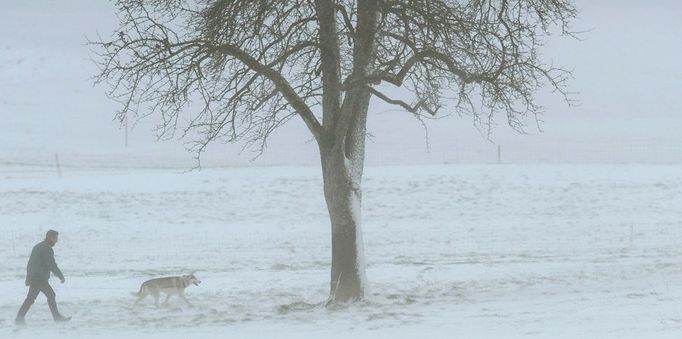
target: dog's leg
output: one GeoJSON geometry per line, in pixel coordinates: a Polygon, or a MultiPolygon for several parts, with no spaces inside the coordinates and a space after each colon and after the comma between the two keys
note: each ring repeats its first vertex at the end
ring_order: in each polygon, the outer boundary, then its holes
{"type": "Polygon", "coordinates": [[[142,296],[140,296],[140,298],[139,296],[133,305],[133,307],[136,307],[141,300],[145,298],[142,296]]]}
{"type": "Polygon", "coordinates": [[[137,299],[133,305],[133,307],[137,306],[140,301],[146,298],[147,294],[148,296],[147,289],[145,288],[141,288],[140,292],[137,299]]]}
{"type": "Polygon", "coordinates": [[[158,309],[159,305],[159,302],[160,294],[158,290],[156,290],[152,292],[155,300],[155,305],[158,309]]]}
{"type": "Polygon", "coordinates": [[[184,294],[184,291],[183,291],[178,294],[181,299],[190,307],[194,307],[193,306],[186,298],[184,294]]]}
{"type": "Polygon", "coordinates": [[[165,300],[163,304],[166,305],[168,305],[170,297],[171,297],[171,295],[169,292],[166,296],[165,300]]]}

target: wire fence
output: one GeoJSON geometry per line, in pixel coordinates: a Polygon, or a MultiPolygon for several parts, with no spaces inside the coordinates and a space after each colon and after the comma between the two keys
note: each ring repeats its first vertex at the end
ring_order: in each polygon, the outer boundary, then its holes
{"type": "Polygon", "coordinates": [[[430,164],[487,163],[540,164],[545,163],[608,164],[631,163],[654,164],[677,164],[682,163],[682,144],[666,140],[603,140],[601,141],[512,141],[467,144],[461,144],[453,143],[445,145],[435,145],[432,152],[424,152],[420,154],[411,150],[388,152],[377,152],[367,161],[370,165],[393,164],[430,164]]]}
{"type": "MultiPolygon", "coordinates": [[[[414,145],[377,145],[369,143],[367,147],[366,166],[398,165],[481,164],[481,163],[536,164],[550,163],[603,164],[637,163],[644,164],[682,164],[682,143],[675,140],[635,139],[577,141],[518,139],[514,141],[479,142],[450,140],[428,147],[424,144],[414,145]]],[[[58,153],[44,151],[27,154],[0,152],[0,176],[19,173],[24,176],[60,175],[76,171],[103,170],[117,171],[135,169],[166,169],[187,171],[197,167],[198,163],[192,154],[181,151],[152,153],[142,150],[125,153],[99,154],[66,152],[58,153]]],[[[319,156],[312,144],[304,147],[269,151],[254,160],[253,154],[232,155],[228,153],[207,153],[202,156],[202,168],[257,166],[319,166],[319,156]]]]}

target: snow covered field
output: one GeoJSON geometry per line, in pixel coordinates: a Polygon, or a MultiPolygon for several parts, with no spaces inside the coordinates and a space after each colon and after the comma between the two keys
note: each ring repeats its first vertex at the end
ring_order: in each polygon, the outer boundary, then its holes
{"type": "Polygon", "coordinates": [[[230,168],[181,173],[168,170],[66,171],[61,179],[52,173],[13,168],[0,169],[0,259],[0,338],[60,337],[65,338],[206,338],[210,337],[313,338],[416,338],[679,338],[682,326],[682,165],[446,165],[442,166],[372,167],[366,171],[363,214],[370,293],[366,303],[329,310],[322,305],[328,292],[330,250],[329,229],[317,167],[230,168]],[[40,296],[26,319],[29,325],[17,332],[12,321],[27,291],[23,285],[25,266],[30,249],[50,227],[62,232],[54,252],[68,282],[52,281],[63,313],[75,316],[69,324],[52,323],[44,296],[40,296]],[[131,307],[140,282],[155,276],[175,275],[194,270],[203,283],[186,291],[193,309],[174,298],[167,307],[155,308],[150,298],[137,309],[131,307]]]}

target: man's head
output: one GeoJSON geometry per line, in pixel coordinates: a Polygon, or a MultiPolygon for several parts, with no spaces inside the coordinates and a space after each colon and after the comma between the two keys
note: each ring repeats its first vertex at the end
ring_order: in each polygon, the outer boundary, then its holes
{"type": "Polygon", "coordinates": [[[53,230],[49,230],[46,234],[46,241],[52,245],[53,246],[57,243],[59,234],[57,231],[53,230]]]}

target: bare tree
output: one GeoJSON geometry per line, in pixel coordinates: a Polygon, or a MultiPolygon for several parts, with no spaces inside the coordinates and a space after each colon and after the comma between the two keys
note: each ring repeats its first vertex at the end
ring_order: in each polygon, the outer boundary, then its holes
{"type": "Polygon", "coordinates": [[[330,303],[363,299],[365,291],[365,273],[360,211],[368,108],[371,97],[399,107],[419,117],[430,117],[440,112],[471,116],[479,126],[488,127],[498,111],[514,129],[520,130],[543,109],[534,102],[534,94],[541,87],[548,86],[566,98],[565,82],[571,73],[542,62],[539,51],[547,35],[554,33],[570,35],[569,23],[578,14],[571,0],[197,0],[116,0],[121,27],[109,38],[92,42],[94,58],[102,70],[96,81],[110,84],[110,96],[123,103],[117,117],[123,121],[130,114],[137,118],[154,115],[160,118],[160,136],[180,136],[191,141],[191,149],[199,154],[213,141],[242,141],[262,148],[269,134],[295,115],[301,118],[319,147],[323,175],[324,193],[331,221],[332,255],[330,303]],[[409,98],[391,96],[391,87],[403,87],[412,94],[409,98]]]}

